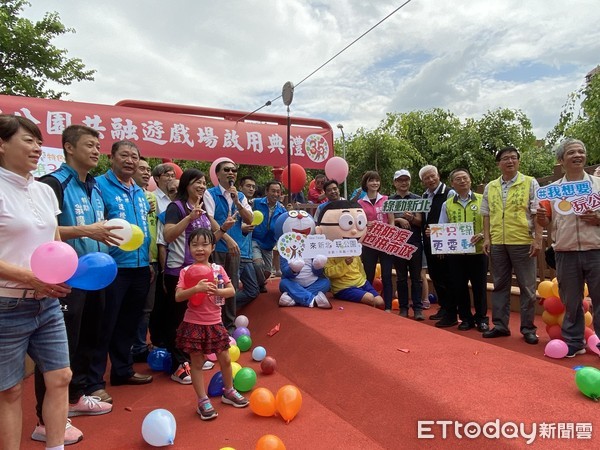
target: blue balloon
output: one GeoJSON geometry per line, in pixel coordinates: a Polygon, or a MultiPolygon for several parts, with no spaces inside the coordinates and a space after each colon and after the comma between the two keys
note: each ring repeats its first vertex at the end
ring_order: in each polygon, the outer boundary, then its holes
{"type": "Polygon", "coordinates": [[[85,255],[79,258],[77,270],[73,276],[66,282],[69,286],[85,290],[99,290],[105,288],[113,282],[117,274],[117,266],[115,261],[109,254],[98,252],[94,252],[85,255]]]}
{"type": "Polygon", "coordinates": [[[146,415],[142,424],[142,435],[145,441],[152,446],[156,447],[160,447],[169,445],[173,445],[176,434],[176,420],[172,413],[164,409],[155,409],[146,415]]]}
{"type": "Polygon", "coordinates": [[[208,387],[207,392],[210,397],[215,397],[223,395],[223,390],[224,386],[223,379],[221,371],[219,371],[214,374],[209,383],[208,387]]]}
{"type": "Polygon", "coordinates": [[[263,346],[258,346],[253,349],[252,354],[252,358],[256,361],[262,361],[266,356],[266,350],[263,346]]]}
{"type": "MultiPolygon", "coordinates": [[[[166,349],[157,347],[150,351],[147,358],[147,362],[150,368],[155,371],[163,371],[164,369],[165,363],[168,358],[170,362],[171,357],[170,353],[166,349]]],[[[169,371],[170,369],[170,363],[169,365],[169,371]]]]}

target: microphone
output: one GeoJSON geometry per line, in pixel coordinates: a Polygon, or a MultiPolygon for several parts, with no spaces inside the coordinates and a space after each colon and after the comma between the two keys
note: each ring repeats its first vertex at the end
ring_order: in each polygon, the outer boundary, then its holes
{"type": "MultiPolygon", "coordinates": [[[[229,185],[230,187],[234,186],[234,180],[230,179],[229,181],[229,185]]],[[[232,199],[235,199],[235,194],[232,193],[230,194],[232,199]]]]}

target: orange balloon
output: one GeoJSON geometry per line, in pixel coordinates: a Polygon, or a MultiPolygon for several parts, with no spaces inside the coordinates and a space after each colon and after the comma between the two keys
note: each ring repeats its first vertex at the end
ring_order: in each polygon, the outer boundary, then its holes
{"type": "Polygon", "coordinates": [[[288,423],[296,416],[300,409],[302,404],[302,396],[299,389],[292,385],[285,385],[278,390],[275,401],[277,410],[283,419],[288,423]]]}
{"type": "Polygon", "coordinates": [[[584,315],[585,326],[587,327],[591,326],[593,319],[591,312],[587,311],[584,315]]]}
{"type": "Polygon", "coordinates": [[[559,315],[552,314],[547,311],[543,311],[542,314],[542,320],[545,324],[550,326],[558,324],[558,319],[559,315]]]}
{"type": "Polygon", "coordinates": [[[589,290],[587,284],[588,283],[584,283],[584,297],[588,297],[589,295],[589,290]]]}
{"type": "Polygon", "coordinates": [[[249,398],[250,408],[254,413],[260,416],[267,417],[273,416],[276,413],[275,398],[272,392],[268,388],[259,387],[254,390],[249,398]]]}
{"type": "Polygon", "coordinates": [[[547,298],[552,296],[552,291],[553,283],[550,281],[545,280],[545,281],[540,282],[538,286],[538,290],[539,296],[543,298],[547,298]]]}
{"type": "Polygon", "coordinates": [[[399,300],[396,298],[392,300],[392,310],[399,310],[399,300]]]}
{"type": "Polygon", "coordinates": [[[272,434],[268,434],[261,437],[258,441],[256,446],[256,450],[285,450],[286,448],[280,438],[272,434]]]}

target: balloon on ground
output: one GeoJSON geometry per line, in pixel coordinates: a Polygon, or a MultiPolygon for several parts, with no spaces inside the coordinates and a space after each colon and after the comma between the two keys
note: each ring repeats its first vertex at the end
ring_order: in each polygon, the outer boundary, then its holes
{"type": "Polygon", "coordinates": [[[156,447],[160,447],[169,445],[173,445],[176,433],[176,423],[175,418],[172,413],[165,409],[155,409],[146,415],[142,424],[142,435],[145,441],[149,444],[156,447]]]}
{"type": "Polygon", "coordinates": [[[234,386],[237,390],[241,392],[245,392],[249,391],[253,388],[256,383],[257,377],[255,371],[248,367],[246,367],[239,370],[234,379],[234,386]]]}
{"type": "Polygon", "coordinates": [[[250,408],[254,413],[260,416],[266,417],[270,417],[274,415],[276,411],[275,398],[272,392],[268,389],[263,387],[259,387],[254,390],[249,398],[250,408]]]}
{"type": "Polygon", "coordinates": [[[241,315],[237,316],[234,323],[236,327],[248,327],[249,323],[249,319],[244,315],[241,315]]]}
{"type": "Polygon", "coordinates": [[[266,356],[261,363],[261,370],[263,374],[268,375],[273,373],[276,371],[277,365],[275,358],[268,356],[266,356]]]}
{"type": "Polygon", "coordinates": [[[275,435],[268,434],[263,436],[257,441],[256,450],[286,450],[285,446],[281,439],[275,435]]]}
{"type": "Polygon", "coordinates": [[[276,404],[277,410],[282,418],[288,423],[297,415],[301,408],[302,404],[302,396],[299,389],[295,386],[291,385],[285,385],[279,389],[276,395],[276,404]]]}
{"type": "Polygon", "coordinates": [[[251,348],[252,344],[252,340],[250,336],[244,335],[242,335],[238,337],[236,341],[240,351],[244,352],[249,350],[251,348]]]}
{"type": "Polygon", "coordinates": [[[259,362],[263,360],[266,356],[266,350],[263,346],[258,346],[253,349],[252,353],[252,357],[254,360],[259,362]]]}

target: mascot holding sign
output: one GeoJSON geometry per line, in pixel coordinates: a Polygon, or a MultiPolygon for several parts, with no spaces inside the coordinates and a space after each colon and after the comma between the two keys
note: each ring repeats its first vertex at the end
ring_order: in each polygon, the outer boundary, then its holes
{"type": "MultiPolygon", "coordinates": [[[[364,268],[359,254],[351,253],[346,256],[335,256],[329,258],[325,267],[325,275],[330,279],[332,292],[335,298],[359,303],[364,303],[382,309],[384,308],[384,300],[367,280],[364,268]]],[[[367,232],[367,218],[362,208],[356,203],[345,200],[329,202],[322,208],[317,225],[316,233],[325,235],[329,241],[346,242],[354,239],[359,240],[367,232]]],[[[339,244],[338,249],[343,247],[339,244]]]]}
{"type": "Polygon", "coordinates": [[[305,237],[315,232],[315,222],[308,212],[292,210],[281,215],[277,220],[275,228],[276,234],[280,236],[277,247],[281,257],[280,262],[282,274],[279,287],[282,294],[279,301],[279,306],[295,306],[316,307],[330,310],[332,307],[325,294],[330,289],[330,282],[324,275],[324,268],[328,258],[324,255],[317,255],[313,258],[302,258],[305,237]]]}

